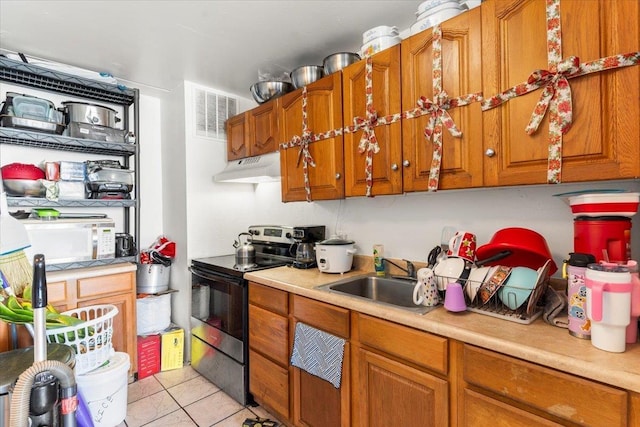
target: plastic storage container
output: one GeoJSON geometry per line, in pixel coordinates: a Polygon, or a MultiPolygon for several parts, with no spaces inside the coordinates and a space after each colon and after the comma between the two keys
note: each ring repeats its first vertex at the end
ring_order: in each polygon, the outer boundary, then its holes
{"type": "Polygon", "coordinates": [[[78,390],[86,402],[91,414],[91,418],[95,427],[109,427],[116,426],[123,422],[126,417],[127,407],[127,397],[128,371],[130,367],[129,354],[117,351],[104,365],[84,375],[76,375],[78,390]]]}

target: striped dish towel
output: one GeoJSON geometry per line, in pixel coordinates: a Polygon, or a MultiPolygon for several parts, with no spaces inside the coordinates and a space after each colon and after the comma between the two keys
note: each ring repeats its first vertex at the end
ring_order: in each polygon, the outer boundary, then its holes
{"type": "Polygon", "coordinates": [[[294,342],[290,365],[298,367],[311,374],[330,382],[335,388],[340,389],[342,365],[343,361],[345,340],[300,322],[298,322],[295,329],[294,342]]]}

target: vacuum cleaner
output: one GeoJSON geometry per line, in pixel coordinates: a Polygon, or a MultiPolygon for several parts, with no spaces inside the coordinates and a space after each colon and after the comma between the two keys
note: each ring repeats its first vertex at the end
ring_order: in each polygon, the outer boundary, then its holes
{"type": "Polygon", "coordinates": [[[76,412],[79,406],[76,383],[73,370],[66,364],[57,360],[47,360],[46,319],[47,293],[44,255],[40,254],[34,256],[33,268],[32,301],[34,320],[33,328],[34,344],[33,350],[34,362],[30,367],[20,374],[13,389],[11,400],[9,423],[9,427],[73,427],[77,426],[76,412]]]}

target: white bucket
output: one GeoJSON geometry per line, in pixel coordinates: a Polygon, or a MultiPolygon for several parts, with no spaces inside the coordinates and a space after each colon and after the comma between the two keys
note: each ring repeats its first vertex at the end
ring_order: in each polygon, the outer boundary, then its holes
{"type": "Polygon", "coordinates": [[[95,427],[113,427],[118,425],[126,418],[127,406],[128,371],[130,366],[129,354],[121,352],[116,352],[104,365],[94,370],[81,375],[75,375],[78,389],[89,409],[95,427]]]}

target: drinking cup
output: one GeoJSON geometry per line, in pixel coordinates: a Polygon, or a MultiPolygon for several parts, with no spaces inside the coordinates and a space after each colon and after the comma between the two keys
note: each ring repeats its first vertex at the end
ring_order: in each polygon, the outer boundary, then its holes
{"type": "Polygon", "coordinates": [[[475,262],[476,248],[477,244],[475,234],[467,231],[457,231],[455,235],[451,238],[447,252],[447,257],[459,257],[471,262],[475,262]]]}
{"type": "Polygon", "coordinates": [[[461,284],[457,282],[452,282],[447,284],[446,292],[445,295],[444,306],[448,311],[457,312],[465,311],[467,307],[465,302],[463,290],[461,284]]]}
{"type": "Polygon", "coordinates": [[[435,306],[439,303],[439,296],[434,271],[430,268],[420,268],[417,273],[417,282],[414,288],[413,297],[414,305],[435,306]]]}
{"type": "Polygon", "coordinates": [[[631,275],[627,267],[611,264],[589,264],[585,275],[587,316],[591,321],[591,341],[594,346],[603,350],[613,352],[624,352],[626,348],[626,329],[631,319],[631,303],[632,281],[631,275]]]}

